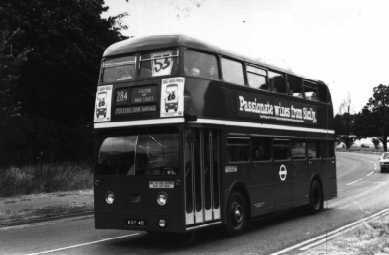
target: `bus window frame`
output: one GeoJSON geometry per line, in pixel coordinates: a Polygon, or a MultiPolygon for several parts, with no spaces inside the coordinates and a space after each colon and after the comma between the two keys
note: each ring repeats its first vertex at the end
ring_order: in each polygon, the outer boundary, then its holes
{"type": "Polygon", "coordinates": [[[246,73],[245,65],[244,61],[239,60],[231,57],[219,54],[220,73],[220,81],[230,84],[235,85],[233,86],[246,87],[246,88],[248,87],[246,73]],[[225,59],[231,61],[237,62],[241,64],[242,68],[243,80],[243,84],[235,83],[225,80],[224,75],[222,61],[222,59],[225,59]]]}
{"type": "Polygon", "coordinates": [[[306,140],[306,156],[307,160],[320,160],[324,157],[322,157],[321,146],[321,142],[327,140],[313,139],[309,139],[311,140],[306,140]],[[316,155],[320,155],[319,156],[313,157],[309,157],[308,150],[308,144],[310,143],[315,145],[316,155]]]}
{"type": "Polygon", "coordinates": [[[252,162],[252,158],[250,153],[251,149],[251,137],[249,136],[235,136],[227,134],[225,137],[225,143],[224,141],[225,149],[226,161],[225,159],[226,164],[245,164],[250,163],[252,162]],[[231,161],[229,155],[228,147],[230,146],[228,142],[229,139],[243,139],[248,140],[247,146],[249,151],[247,160],[231,161]]]}
{"type": "Polygon", "coordinates": [[[268,78],[268,69],[260,66],[245,62],[244,65],[245,70],[244,74],[246,78],[246,86],[252,89],[271,92],[271,90],[268,78]],[[248,73],[263,77],[265,77],[265,81],[268,88],[268,89],[255,88],[250,86],[248,78],[248,73]],[[249,71],[246,67],[250,67],[254,68],[259,69],[265,72],[265,75],[264,75],[249,71]]]}
{"type": "Polygon", "coordinates": [[[288,145],[289,151],[289,153],[291,148],[291,144],[292,138],[285,138],[273,137],[272,140],[272,145],[271,149],[272,161],[273,162],[277,163],[278,162],[292,161],[291,154],[290,152],[289,154],[289,157],[284,159],[275,159],[274,156],[274,142],[275,140],[282,141],[288,141],[288,145]]]}
{"type": "Polygon", "coordinates": [[[183,55],[182,52],[182,47],[169,47],[165,48],[156,48],[154,49],[135,52],[129,52],[122,54],[115,55],[102,58],[100,65],[100,71],[99,80],[98,85],[110,84],[114,83],[116,84],[126,82],[142,81],[150,79],[156,79],[169,77],[178,76],[182,74],[181,69],[182,68],[180,64],[182,62],[181,59],[183,55]],[[177,50],[177,55],[179,56],[175,56],[177,61],[176,66],[179,66],[176,69],[176,73],[171,73],[170,75],[166,75],[151,77],[153,76],[147,77],[141,77],[140,74],[141,68],[140,70],[141,64],[141,55],[143,55],[154,52],[167,51],[170,50],[177,50]],[[103,82],[104,68],[104,61],[108,59],[113,59],[123,57],[130,56],[132,55],[136,57],[136,70],[134,79],[127,79],[118,81],[110,82],[103,82]]]}
{"type": "Polygon", "coordinates": [[[250,159],[250,163],[271,163],[273,160],[273,152],[272,148],[273,144],[273,140],[272,137],[266,136],[250,136],[250,154],[249,152],[250,159]],[[270,141],[269,145],[270,147],[270,158],[265,160],[254,160],[252,159],[253,145],[253,138],[257,138],[261,139],[268,138],[270,141]]]}
{"type": "Polygon", "coordinates": [[[180,62],[178,62],[183,64],[181,65],[179,65],[178,71],[180,75],[187,77],[189,77],[199,79],[203,79],[215,81],[223,81],[222,79],[222,75],[220,59],[220,55],[214,52],[207,51],[189,47],[180,47],[182,54],[180,54],[179,59],[180,57],[180,62]],[[199,76],[195,76],[186,74],[184,69],[185,59],[185,52],[188,50],[194,51],[198,52],[211,55],[215,57],[217,65],[216,65],[218,73],[218,78],[215,79],[213,78],[199,76]]]}
{"type": "MultiPolygon", "coordinates": [[[[128,53],[117,55],[106,57],[101,60],[100,69],[99,73],[100,71],[99,83],[100,85],[105,84],[119,83],[138,80],[139,74],[138,75],[139,70],[138,69],[139,61],[139,57],[138,53],[131,52],[129,53],[128,53]],[[104,78],[103,80],[105,68],[104,63],[107,60],[109,60],[123,57],[127,57],[129,56],[135,56],[135,77],[132,79],[126,79],[108,82],[104,82],[104,78]]],[[[117,67],[121,65],[117,65],[116,63],[117,67]]],[[[115,64],[113,65],[114,66],[116,65],[115,64]]]]}
{"type": "Polygon", "coordinates": [[[267,75],[269,87],[269,91],[277,95],[286,96],[290,96],[289,93],[289,83],[287,81],[286,73],[279,71],[270,69],[267,71],[267,75]],[[274,89],[273,82],[270,82],[269,72],[275,73],[281,75],[283,79],[285,87],[285,93],[276,91],[274,89]]]}
{"type": "Polygon", "coordinates": [[[303,81],[304,79],[298,76],[291,74],[285,74],[286,78],[286,82],[288,87],[288,91],[287,94],[292,97],[294,98],[298,98],[302,99],[307,100],[305,96],[304,90],[304,86],[303,81]],[[293,79],[298,79],[300,81],[299,86],[299,88],[301,92],[301,96],[297,96],[293,95],[292,91],[291,90],[291,86],[289,77],[293,77],[293,79]]]}
{"type": "MultiPolygon", "coordinates": [[[[137,69],[137,77],[136,81],[141,81],[149,79],[154,79],[170,77],[177,76],[181,74],[180,71],[180,65],[181,61],[180,60],[183,54],[182,55],[181,47],[175,46],[177,47],[158,48],[142,51],[137,52],[138,64],[139,62],[137,69]],[[153,76],[147,77],[141,77],[140,72],[141,74],[141,61],[142,63],[141,57],[142,55],[149,54],[155,52],[169,51],[169,50],[173,51],[176,50],[177,52],[177,56],[173,56],[177,61],[176,66],[177,66],[175,74],[172,69],[172,73],[168,75],[155,76],[154,78],[153,76]]],[[[147,59],[143,61],[147,61],[152,59],[147,59]]]]}

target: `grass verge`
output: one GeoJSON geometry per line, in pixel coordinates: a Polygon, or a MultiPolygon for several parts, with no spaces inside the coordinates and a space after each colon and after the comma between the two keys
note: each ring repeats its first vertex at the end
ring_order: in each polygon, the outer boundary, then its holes
{"type": "Polygon", "coordinates": [[[64,163],[51,163],[35,165],[29,165],[21,167],[16,167],[12,166],[4,169],[0,169],[0,197],[6,197],[18,195],[37,193],[44,193],[60,191],[87,189],[91,189],[93,184],[93,177],[91,169],[91,166],[86,163],[62,162],[64,163]]]}

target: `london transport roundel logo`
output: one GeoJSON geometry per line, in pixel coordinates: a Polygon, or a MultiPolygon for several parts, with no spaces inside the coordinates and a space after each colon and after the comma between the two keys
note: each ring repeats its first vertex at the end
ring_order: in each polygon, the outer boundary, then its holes
{"type": "Polygon", "coordinates": [[[285,181],[287,177],[287,169],[285,165],[283,164],[281,164],[279,170],[279,176],[281,181],[285,181]]]}

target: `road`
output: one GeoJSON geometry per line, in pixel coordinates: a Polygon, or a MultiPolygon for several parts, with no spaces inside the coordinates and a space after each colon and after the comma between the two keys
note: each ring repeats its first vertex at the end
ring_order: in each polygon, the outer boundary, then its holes
{"type": "Polygon", "coordinates": [[[84,217],[72,218],[49,222],[0,229],[0,254],[151,254],[155,253],[176,254],[283,254],[299,254],[304,247],[302,242],[361,219],[389,207],[389,174],[383,174],[379,172],[377,155],[353,153],[337,153],[338,185],[338,198],[326,202],[324,211],[318,214],[310,215],[299,209],[285,212],[253,222],[245,233],[237,237],[231,238],[225,237],[219,228],[199,231],[193,239],[170,239],[166,237],[156,237],[140,233],[127,231],[95,230],[92,217],[84,217]]]}

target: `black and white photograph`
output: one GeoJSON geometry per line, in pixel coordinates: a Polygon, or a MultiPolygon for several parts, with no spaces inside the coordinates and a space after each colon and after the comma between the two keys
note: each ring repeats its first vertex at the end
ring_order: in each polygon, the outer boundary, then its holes
{"type": "Polygon", "coordinates": [[[0,255],[176,254],[245,255],[389,255],[389,13],[389,2],[384,0],[2,0],[0,4],[0,255]]]}

